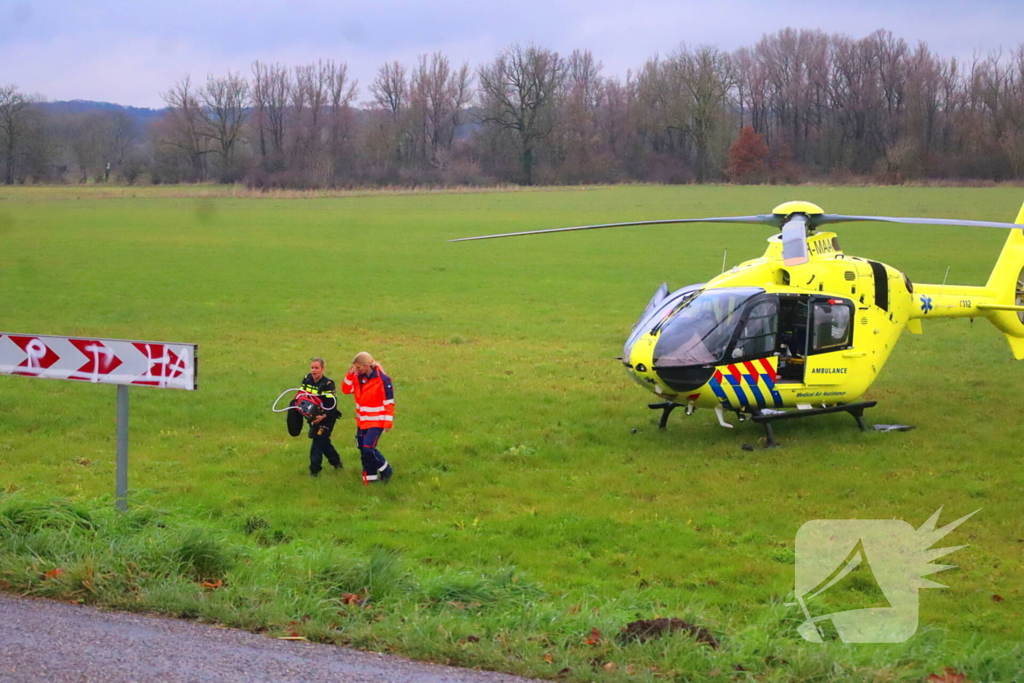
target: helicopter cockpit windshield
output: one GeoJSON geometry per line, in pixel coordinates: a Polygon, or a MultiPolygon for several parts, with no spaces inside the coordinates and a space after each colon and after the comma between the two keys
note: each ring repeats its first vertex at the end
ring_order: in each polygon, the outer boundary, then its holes
{"type": "Polygon", "coordinates": [[[654,351],[654,362],[657,367],[672,367],[714,364],[723,360],[743,317],[744,304],[753,297],[765,291],[759,288],[731,288],[704,291],[679,303],[662,321],[659,325],[661,331],[654,351]]]}
{"type": "Polygon", "coordinates": [[[632,347],[636,340],[652,330],[668,315],[683,302],[691,297],[703,287],[703,283],[691,285],[669,293],[667,285],[663,283],[655,293],[634,327],[624,346],[624,357],[629,358],[632,347]]]}

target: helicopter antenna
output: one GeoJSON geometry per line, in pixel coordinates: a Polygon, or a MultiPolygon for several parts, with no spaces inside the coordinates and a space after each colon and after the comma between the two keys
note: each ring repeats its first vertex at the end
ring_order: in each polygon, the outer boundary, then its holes
{"type": "Polygon", "coordinates": [[[728,249],[724,250],[721,273],[722,272],[723,274],[725,271],[726,262],[727,258],[727,250],[728,249]]]}
{"type": "Polygon", "coordinates": [[[948,276],[951,266],[947,264],[947,268],[941,285],[945,285],[948,278],[948,276]]]}

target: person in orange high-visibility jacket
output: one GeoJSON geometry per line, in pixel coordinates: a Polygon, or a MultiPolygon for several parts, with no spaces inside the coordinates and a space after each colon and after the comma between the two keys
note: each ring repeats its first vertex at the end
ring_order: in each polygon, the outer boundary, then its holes
{"type": "Polygon", "coordinates": [[[392,428],[394,421],[394,393],[391,379],[369,353],[361,352],[355,356],[353,363],[342,384],[342,393],[354,395],[357,427],[356,440],[362,459],[364,485],[379,481],[386,484],[391,478],[393,469],[377,448],[378,441],[384,432],[392,428]]]}

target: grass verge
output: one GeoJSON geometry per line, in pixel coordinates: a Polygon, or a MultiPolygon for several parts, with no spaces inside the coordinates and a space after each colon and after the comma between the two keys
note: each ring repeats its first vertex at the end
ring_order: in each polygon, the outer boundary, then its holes
{"type": "Polygon", "coordinates": [[[121,515],[106,504],[34,499],[18,493],[0,496],[0,587],[8,591],[138,612],[153,612],[264,633],[397,653],[421,659],[567,681],[681,681],[726,680],[759,681],[917,681],[946,667],[965,672],[975,681],[1006,681],[1018,679],[1024,666],[1024,645],[1008,649],[978,638],[968,643],[955,642],[942,630],[927,630],[898,646],[851,646],[836,642],[810,648],[796,636],[797,614],[781,600],[758,607],[758,623],[711,623],[699,604],[675,615],[710,628],[718,647],[700,642],[684,630],[641,641],[622,633],[627,622],[661,616],[659,603],[642,590],[627,591],[612,599],[573,594],[553,595],[510,566],[481,574],[428,566],[413,566],[394,550],[380,548],[364,553],[336,544],[305,543],[284,537],[266,518],[249,518],[241,529],[225,529],[187,515],[141,506],[121,515]]]}

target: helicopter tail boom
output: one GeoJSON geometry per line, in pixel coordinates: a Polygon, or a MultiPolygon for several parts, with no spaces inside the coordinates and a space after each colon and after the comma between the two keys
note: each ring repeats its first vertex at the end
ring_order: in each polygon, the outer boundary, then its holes
{"type": "MultiPolygon", "coordinates": [[[[1004,246],[985,287],[918,284],[914,286],[914,302],[910,314],[911,332],[917,331],[918,321],[930,318],[986,318],[1006,336],[1016,360],[1024,360],[1024,228],[1010,230],[1004,246]]],[[[1016,218],[1015,224],[1024,226],[1024,206],[1016,218]]]]}

